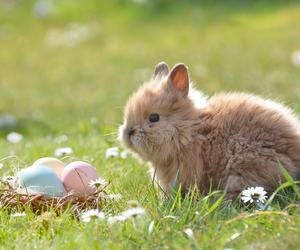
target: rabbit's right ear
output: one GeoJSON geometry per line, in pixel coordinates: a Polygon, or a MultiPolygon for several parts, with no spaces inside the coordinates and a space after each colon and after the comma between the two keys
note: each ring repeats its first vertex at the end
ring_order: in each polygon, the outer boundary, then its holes
{"type": "Polygon", "coordinates": [[[153,78],[161,77],[166,76],[167,76],[169,72],[169,68],[167,64],[165,62],[161,62],[159,63],[155,66],[155,68],[153,78]]]}
{"type": "Polygon", "coordinates": [[[182,63],[178,63],[180,64],[176,64],[171,71],[168,77],[168,85],[170,89],[174,90],[179,93],[186,97],[188,95],[189,91],[189,80],[188,69],[186,65],[182,63]]]}

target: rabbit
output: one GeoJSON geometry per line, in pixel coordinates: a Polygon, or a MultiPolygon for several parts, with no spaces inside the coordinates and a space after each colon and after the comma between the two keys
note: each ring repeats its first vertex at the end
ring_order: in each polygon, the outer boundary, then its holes
{"type": "Polygon", "coordinates": [[[297,180],[300,176],[300,122],[289,108],[279,103],[246,93],[220,93],[208,98],[202,92],[195,90],[190,82],[187,65],[181,63],[177,64],[170,70],[164,61],[155,66],[154,74],[151,80],[140,87],[129,100],[124,110],[124,122],[119,129],[119,137],[124,147],[145,161],[150,162],[155,170],[157,182],[168,195],[174,186],[180,186],[185,194],[190,188],[196,186],[201,192],[206,194],[212,190],[226,190],[228,197],[237,197],[246,187],[260,186],[269,192],[274,191],[284,180],[280,166],[284,167],[292,178],[297,180]]]}

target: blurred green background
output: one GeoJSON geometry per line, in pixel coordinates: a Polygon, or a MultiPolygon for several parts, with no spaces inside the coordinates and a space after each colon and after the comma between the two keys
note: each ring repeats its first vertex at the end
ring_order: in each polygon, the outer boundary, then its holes
{"type": "MultiPolygon", "coordinates": [[[[283,101],[300,112],[300,66],[292,58],[294,52],[300,49],[300,1],[222,1],[120,0],[107,1],[91,0],[83,1],[77,0],[0,0],[0,114],[10,114],[16,118],[18,126],[12,129],[31,137],[65,133],[102,133],[113,132],[122,121],[122,111],[127,99],[142,82],[150,78],[155,64],[163,59],[171,66],[177,62],[184,62],[189,66],[191,78],[199,89],[209,95],[221,91],[246,91],[283,101]]],[[[4,135],[8,130],[3,128],[0,132],[4,135]]]]}

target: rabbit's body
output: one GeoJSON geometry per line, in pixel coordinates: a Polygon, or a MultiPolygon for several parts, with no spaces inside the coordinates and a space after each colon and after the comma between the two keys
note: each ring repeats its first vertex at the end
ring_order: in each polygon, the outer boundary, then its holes
{"type": "Polygon", "coordinates": [[[230,195],[236,195],[249,186],[262,186],[269,191],[274,190],[282,180],[279,165],[283,166],[293,178],[300,179],[300,123],[290,110],[280,104],[251,95],[240,93],[219,94],[212,97],[206,103],[204,96],[189,88],[187,69],[181,65],[174,68],[169,75],[166,66],[157,70],[154,80],[146,84],[132,97],[127,106],[125,114],[125,123],[121,130],[121,138],[126,146],[145,160],[151,162],[156,169],[157,179],[165,191],[169,191],[174,181],[181,185],[184,191],[196,184],[202,192],[207,192],[211,189],[227,189],[230,195]]]}

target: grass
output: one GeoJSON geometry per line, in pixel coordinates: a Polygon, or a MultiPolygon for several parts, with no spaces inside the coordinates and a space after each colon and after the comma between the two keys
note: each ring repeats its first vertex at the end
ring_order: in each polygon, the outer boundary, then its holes
{"type": "Polygon", "coordinates": [[[128,97],[143,81],[150,78],[154,65],[162,59],[171,65],[180,61],[189,65],[190,74],[197,87],[209,95],[219,91],[247,91],[282,101],[300,113],[300,70],[290,62],[291,53],[299,49],[300,28],[296,24],[300,22],[300,5],[298,1],[229,1],[223,2],[207,1],[149,1],[143,4],[124,0],[109,1],[52,1],[54,8],[48,17],[39,19],[33,10],[34,1],[3,0],[0,4],[0,113],[9,113],[17,118],[18,126],[13,128],[24,135],[24,141],[13,146],[4,139],[8,130],[0,130],[0,161],[5,165],[0,171],[0,175],[12,175],[20,168],[30,165],[41,156],[52,156],[57,147],[70,146],[75,152],[64,160],[68,162],[78,159],[84,159],[96,166],[100,176],[111,181],[109,192],[123,194],[120,202],[108,203],[103,210],[108,214],[116,214],[128,208],[127,200],[137,200],[146,210],[146,215],[140,219],[109,225],[104,221],[86,224],[74,219],[70,211],[59,217],[52,215],[47,219],[27,211],[27,217],[13,218],[4,210],[0,208],[0,249],[187,249],[299,249],[300,211],[298,192],[281,190],[271,203],[272,211],[257,211],[253,208],[243,208],[237,203],[217,202],[221,194],[213,193],[207,197],[200,197],[194,202],[195,192],[184,199],[178,195],[166,201],[160,198],[159,191],[153,187],[147,173],[147,166],[131,157],[125,159],[104,159],[105,151],[108,147],[118,145],[116,138],[117,127],[122,121],[122,111],[128,97]],[[72,46],[48,44],[47,39],[52,32],[62,32],[69,29],[71,23],[79,23],[91,31],[87,39],[72,46]],[[188,227],[194,231],[194,238],[190,240],[184,232],[188,227]],[[65,133],[69,138],[67,142],[59,142],[56,138],[65,133]],[[154,220],[154,231],[149,234],[149,225],[154,220]]]}

